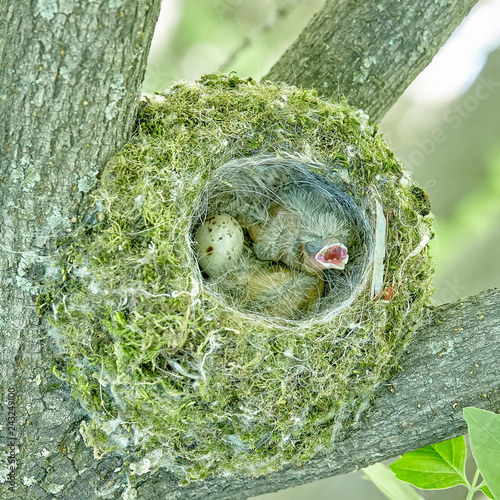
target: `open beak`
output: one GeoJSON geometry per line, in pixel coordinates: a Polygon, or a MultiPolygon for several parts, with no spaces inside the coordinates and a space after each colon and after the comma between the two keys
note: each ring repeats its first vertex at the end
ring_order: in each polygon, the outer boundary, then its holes
{"type": "Polygon", "coordinates": [[[343,270],[348,261],[348,257],[347,248],[343,244],[339,243],[334,243],[336,244],[326,245],[315,255],[315,259],[319,266],[325,269],[333,268],[343,270]]]}
{"type": "Polygon", "coordinates": [[[343,270],[348,261],[348,254],[346,246],[342,244],[335,239],[327,242],[319,251],[311,252],[305,251],[304,253],[305,263],[307,267],[316,272],[328,269],[336,269],[343,270]]]}

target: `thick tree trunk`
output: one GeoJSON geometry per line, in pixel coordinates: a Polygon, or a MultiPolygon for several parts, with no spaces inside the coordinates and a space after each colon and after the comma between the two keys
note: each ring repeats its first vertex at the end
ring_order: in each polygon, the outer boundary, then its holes
{"type": "Polygon", "coordinates": [[[133,125],[150,44],[160,6],[160,0],[127,0],[63,1],[1,2],[0,13],[0,207],[0,331],[2,346],[0,358],[1,401],[7,402],[9,394],[15,394],[10,406],[2,405],[0,416],[3,458],[0,467],[0,498],[46,499],[55,493],[58,498],[95,498],[95,486],[101,482],[97,464],[87,449],[76,455],[71,449],[82,444],[76,442],[82,411],[69,395],[69,388],[58,382],[50,372],[53,362],[35,305],[38,289],[34,283],[42,276],[55,237],[70,228],[79,202],[96,184],[98,171],[115,149],[122,144],[133,125]],[[16,465],[14,480],[16,491],[10,492],[10,482],[3,482],[11,467],[16,465]],[[16,462],[8,463],[6,457],[11,453],[16,462]],[[16,416],[7,427],[7,416],[12,417],[16,416]]]}
{"type": "Polygon", "coordinates": [[[354,0],[327,0],[322,8],[264,78],[275,82],[280,81],[306,88],[315,87],[323,96],[337,98],[343,93],[351,104],[365,110],[376,124],[419,73],[425,68],[450,35],[478,0],[446,1],[416,0],[409,2],[397,0],[384,0],[373,2],[354,0]]]}
{"type": "MultiPolygon", "coordinates": [[[[5,457],[13,450],[16,461],[15,491],[11,494],[8,481],[0,483],[1,498],[90,500],[96,498],[239,499],[347,471],[464,431],[460,410],[465,404],[498,410],[496,364],[499,341],[499,292],[492,292],[429,312],[430,323],[419,335],[403,361],[404,370],[393,383],[394,393],[381,388],[371,419],[337,447],[331,456],[318,457],[300,469],[288,469],[270,478],[218,478],[181,488],[168,472],[140,476],[130,485],[123,457],[111,455],[97,462],[79,436],[79,423],[86,417],[78,403],[70,398],[70,389],[50,373],[53,357],[34,304],[37,293],[36,282],[44,270],[54,237],[70,228],[80,200],[94,187],[99,169],[131,131],[148,49],[159,8],[159,0],[98,0],[80,3],[75,0],[26,2],[4,2],[0,9],[0,169],[1,173],[0,278],[0,332],[3,347],[0,357],[2,447],[5,454],[0,465],[0,482],[8,476],[10,466],[5,457]],[[6,422],[15,410],[15,428],[6,422]],[[15,398],[6,404],[13,389],[15,398]]],[[[335,28],[326,22],[317,26],[324,30],[316,41],[327,40],[332,29],[353,35],[352,43],[337,46],[336,57],[345,61],[331,95],[338,89],[376,118],[395,100],[419,69],[428,62],[446,36],[433,41],[433,33],[450,33],[474,1],[446,3],[448,10],[439,10],[436,2],[419,0],[422,10],[392,0],[358,5],[344,0],[338,4],[354,8],[337,18],[335,28]],[[370,23],[371,31],[352,30],[353,22],[370,23]],[[395,18],[401,28],[386,29],[378,25],[395,18]],[[428,24],[421,34],[417,28],[422,17],[428,24]]],[[[308,66],[301,69],[291,53],[282,60],[305,76],[310,71],[312,85],[325,90],[328,73],[316,73],[310,55],[308,66]]],[[[322,57],[323,50],[314,49],[315,58],[322,57]]],[[[308,85],[304,79],[287,81],[308,85]]]]}

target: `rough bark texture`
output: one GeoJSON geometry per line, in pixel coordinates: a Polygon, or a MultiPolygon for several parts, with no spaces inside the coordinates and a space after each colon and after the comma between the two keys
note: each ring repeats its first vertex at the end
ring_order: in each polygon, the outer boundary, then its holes
{"type": "Polygon", "coordinates": [[[415,0],[411,2],[396,0],[380,0],[373,2],[354,0],[327,0],[324,6],[314,17],[297,39],[281,57],[264,78],[276,82],[281,81],[306,88],[315,87],[323,96],[337,98],[342,94],[346,96],[350,104],[366,111],[376,124],[412,81],[428,64],[453,31],[478,0],[465,0],[458,2],[454,0],[415,0]]]}
{"type": "Polygon", "coordinates": [[[69,228],[79,202],[94,186],[99,169],[127,136],[133,124],[150,43],[160,6],[160,0],[101,0],[80,2],[76,0],[33,0],[29,2],[0,2],[0,207],[0,332],[2,348],[0,352],[1,405],[0,422],[2,429],[0,472],[0,497],[7,498],[45,499],[56,493],[59,498],[94,498],[94,484],[100,482],[99,467],[86,449],[76,460],[71,449],[83,443],[75,443],[82,414],[78,404],[69,397],[69,387],[59,383],[49,372],[53,362],[35,306],[37,291],[35,282],[42,274],[54,238],[69,228]],[[5,481],[11,465],[5,458],[12,451],[16,451],[15,493],[9,492],[9,483],[5,481]],[[7,425],[7,388],[15,391],[15,429],[7,425]],[[4,439],[9,431],[17,439],[17,449],[5,446],[13,441],[4,439]]]}
{"type": "MultiPolygon", "coordinates": [[[[176,479],[164,471],[138,477],[134,486],[126,483],[124,457],[110,456],[96,461],[79,436],[79,426],[85,416],[78,403],[70,398],[70,389],[49,372],[54,360],[35,306],[36,286],[55,237],[68,228],[82,198],[94,187],[98,170],[126,137],[133,122],[149,44],[159,9],[159,0],[99,0],[84,2],[73,0],[33,0],[29,2],[2,2],[0,9],[0,219],[0,332],[2,347],[0,354],[1,402],[0,494],[2,498],[87,500],[101,498],[239,499],[341,473],[465,431],[460,412],[462,406],[473,405],[493,410],[499,410],[497,363],[498,355],[500,294],[492,292],[430,312],[431,324],[420,333],[403,362],[404,370],[393,383],[394,392],[381,388],[372,416],[328,457],[319,457],[300,469],[288,469],[270,478],[218,478],[179,489],[176,479]],[[7,425],[9,387],[15,390],[15,491],[10,493],[7,479],[12,427],[7,425]]],[[[330,32],[354,33],[352,43],[337,46],[335,54],[346,62],[332,93],[339,89],[376,118],[395,100],[475,1],[460,2],[418,2],[422,9],[392,1],[375,3],[342,1],[339,8],[352,8],[338,17],[336,27],[325,22],[315,29],[327,45],[330,32]],[[428,24],[419,29],[420,17],[428,24]],[[361,21],[361,28],[351,28],[361,21]]],[[[316,71],[311,58],[308,67],[300,68],[302,74],[310,73],[311,83],[322,89],[329,74],[316,71]]],[[[292,70],[300,66],[290,53],[283,59],[292,70]]],[[[305,79],[288,78],[288,82],[308,85],[305,79]]],[[[299,47],[296,54],[310,52],[299,47]]],[[[310,34],[300,41],[307,45],[310,34]]]]}

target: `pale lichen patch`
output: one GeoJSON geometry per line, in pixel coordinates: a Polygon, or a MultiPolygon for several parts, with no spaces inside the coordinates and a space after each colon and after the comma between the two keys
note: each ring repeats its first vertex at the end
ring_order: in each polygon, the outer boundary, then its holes
{"type": "Polygon", "coordinates": [[[57,0],[37,0],[37,7],[41,16],[45,19],[52,20],[58,11],[58,4],[57,0]]]}
{"type": "Polygon", "coordinates": [[[84,193],[88,193],[96,186],[97,182],[96,177],[99,171],[91,171],[77,181],[78,190],[84,193]]]}

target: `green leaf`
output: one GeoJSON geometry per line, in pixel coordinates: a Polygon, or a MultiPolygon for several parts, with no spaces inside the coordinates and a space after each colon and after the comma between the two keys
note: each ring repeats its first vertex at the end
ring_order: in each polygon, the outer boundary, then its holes
{"type": "Polygon", "coordinates": [[[371,482],[390,500],[425,500],[412,487],[398,480],[390,469],[382,464],[378,463],[364,469],[363,470],[364,473],[371,482]]]}
{"type": "Polygon", "coordinates": [[[487,486],[488,485],[484,485],[479,488],[489,499],[495,500],[491,492],[487,486]]]}
{"type": "Polygon", "coordinates": [[[459,436],[453,439],[436,444],[427,446],[404,455],[398,460],[389,466],[398,479],[410,483],[419,488],[424,489],[440,489],[449,488],[458,485],[470,486],[465,475],[465,464],[466,450],[465,441],[463,436],[459,436]]]}
{"type": "Polygon", "coordinates": [[[495,499],[500,500],[500,416],[491,412],[471,407],[463,409],[464,417],[467,423],[469,431],[470,446],[480,472],[491,493],[495,499]]]}

